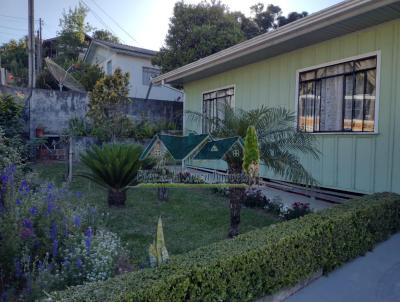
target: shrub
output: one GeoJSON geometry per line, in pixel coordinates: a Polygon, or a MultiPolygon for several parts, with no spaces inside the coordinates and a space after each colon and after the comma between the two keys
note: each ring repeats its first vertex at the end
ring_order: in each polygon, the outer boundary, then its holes
{"type": "Polygon", "coordinates": [[[294,285],[321,269],[326,273],[345,262],[369,251],[378,243],[400,229],[400,195],[383,193],[360,198],[330,209],[240,235],[232,240],[225,240],[197,249],[186,254],[172,257],[170,262],[155,269],[148,269],[127,274],[101,282],[88,284],[51,294],[55,301],[207,301],[253,301],[258,298],[278,291],[283,288],[294,285]]]}
{"type": "Polygon", "coordinates": [[[68,122],[68,129],[66,130],[66,134],[74,136],[89,136],[91,131],[90,125],[89,124],[86,120],[82,118],[74,117],[75,118],[71,118],[68,122]]]}
{"type": "Polygon", "coordinates": [[[244,206],[251,208],[266,208],[268,204],[269,200],[267,198],[260,189],[253,188],[249,188],[251,189],[246,190],[243,202],[242,202],[244,206]]]}
{"type": "Polygon", "coordinates": [[[117,235],[106,230],[100,229],[96,233],[91,228],[87,228],[84,235],[73,238],[76,243],[71,247],[64,249],[64,260],[61,271],[63,278],[71,280],[71,282],[79,283],[105,280],[114,275],[117,267],[117,261],[120,256],[123,256],[124,250],[121,242],[117,235]]]}
{"type": "Polygon", "coordinates": [[[152,170],[157,164],[157,159],[153,157],[148,157],[144,159],[141,164],[141,168],[144,170],[152,170]]]}
{"type": "Polygon", "coordinates": [[[301,217],[312,212],[310,208],[310,207],[309,203],[295,202],[294,202],[291,207],[292,208],[288,208],[283,214],[284,219],[289,220],[301,217]]]}
{"type": "Polygon", "coordinates": [[[81,160],[84,165],[89,168],[90,172],[81,173],[80,176],[88,179],[108,189],[108,206],[121,206],[125,205],[126,197],[126,192],[129,186],[133,185],[135,183],[140,164],[139,158],[142,152],[142,147],[138,145],[132,145],[110,144],[101,147],[94,145],[85,154],[81,155],[81,160]]]}
{"type": "Polygon", "coordinates": [[[205,183],[204,179],[198,176],[194,175],[193,175],[189,172],[180,172],[176,175],[177,181],[177,182],[181,183],[192,184],[200,184],[205,183]]]}
{"type": "Polygon", "coordinates": [[[23,103],[19,100],[10,95],[5,95],[0,93],[0,127],[3,128],[5,137],[11,138],[22,135],[24,125],[23,122],[23,103]]]}
{"type": "Polygon", "coordinates": [[[64,188],[58,188],[50,183],[35,188],[24,179],[19,182],[15,177],[16,170],[15,166],[10,166],[0,173],[0,268],[0,292],[9,293],[14,292],[28,301],[43,296],[43,290],[48,291],[65,288],[67,286],[94,280],[103,280],[113,275],[116,270],[115,265],[119,256],[123,251],[119,240],[115,235],[101,230],[102,222],[106,217],[95,208],[82,202],[80,194],[73,193],[64,188]]]}
{"type": "Polygon", "coordinates": [[[94,133],[100,136],[99,139],[106,140],[114,140],[117,138],[123,137],[125,131],[126,121],[129,120],[126,115],[125,106],[131,101],[128,97],[129,87],[129,73],[123,73],[118,67],[112,75],[108,75],[99,79],[95,84],[92,90],[89,94],[89,100],[87,116],[89,117],[93,126],[94,130],[97,129],[94,133]]]}
{"type": "Polygon", "coordinates": [[[4,133],[2,128],[0,126],[0,171],[1,171],[7,167],[14,164],[18,166],[20,166],[22,162],[22,158],[21,153],[22,152],[20,143],[16,142],[12,139],[5,137],[4,133]]]}
{"type": "Polygon", "coordinates": [[[212,192],[219,195],[226,197],[230,196],[229,195],[229,188],[225,187],[214,187],[213,189],[212,187],[212,192]]]}
{"type": "Polygon", "coordinates": [[[283,209],[283,204],[280,198],[278,197],[276,197],[271,200],[268,199],[267,205],[266,205],[265,209],[272,214],[276,215],[277,216],[281,216],[283,209]]]}

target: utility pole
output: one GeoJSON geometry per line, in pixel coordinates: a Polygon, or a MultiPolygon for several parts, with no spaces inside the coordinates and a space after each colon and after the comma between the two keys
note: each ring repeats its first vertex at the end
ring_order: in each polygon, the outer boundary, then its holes
{"type": "Polygon", "coordinates": [[[37,32],[37,70],[39,72],[41,72],[42,68],[43,56],[42,51],[42,20],[43,19],[39,18],[39,29],[37,32]]]}
{"type": "Polygon", "coordinates": [[[35,86],[36,80],[36,76],[35,51],[35,47],[34,26],[34,0],[28,0],[28,49],[29,79],[29,83],[28,83],[30,88],[34,88],[35,86]]]}

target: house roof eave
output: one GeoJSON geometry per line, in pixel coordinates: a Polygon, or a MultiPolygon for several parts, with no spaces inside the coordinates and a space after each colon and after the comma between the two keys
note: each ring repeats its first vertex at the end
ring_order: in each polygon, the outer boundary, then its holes
{"type": "Polygon", "coordinates": [[[164,83],[182,84],[194,80],[206,77],[208,75],[217,73],[245,65],[282,53],[287,52],[355,31],[367,26],[371,26],[400,17],[400,0],[347,0],[281,27],[276,30],[263,34],[243,42],[204,58],[161,75],[152,80],[154,84],[164,83]],[[380,12],[373,19],[369,14],[375,14],[376,10],[380,12]],[[363,18],[363,22],[355,22],[354,18],[363,18]],[[347,25],[342,22],[348,21],[347,25]],[[311,32],[315,35],[310,37],[311,32]],[[255,58],[250,58],[251,54],[255,58]]]}

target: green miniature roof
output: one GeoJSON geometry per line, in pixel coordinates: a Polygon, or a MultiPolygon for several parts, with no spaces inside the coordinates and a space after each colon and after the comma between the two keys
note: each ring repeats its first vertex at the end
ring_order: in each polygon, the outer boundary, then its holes
{"type": "Polygon", "coordinates": [[[157,137],[158,136],[154,136],[146,147],[143,151],[140,157],[140,160],[146,159],[144,158],[148,155],[147,154],[150,150],[154,142],[156,141],[157,137]]]}
{"type": "Polygon", "coordinates": [[[156,135],[145,149],[141,156],[141,160],[145,158],[155,142],[157,141],[157,137],[162,142],[171,155],[175,160],[182,160],[191,152],[202,142],[208,137],[208,134],[182,136],[181,136],[161,134],[160,135],[156,135]]]}
{"type": "Polygon", "coordinates": [[[161,140],[172,156],[176,160],[182,160],[202,142],[208,137],[208,134],[203,134],[199,135],[178,136],[168,135],[158,135],[159,139],[161,140]]]}
{"type": "Polygon", "coordinates": [[[228,138],[216,140],[211,141],[204,145],[204,146],[200,151],[194,158],[194,159],[199,160],[217,160],[222,159],[225,154],[229,151],[234,144],[241,141],[242,140],[238,137],[230,137],[232,138],[228,138]]]}

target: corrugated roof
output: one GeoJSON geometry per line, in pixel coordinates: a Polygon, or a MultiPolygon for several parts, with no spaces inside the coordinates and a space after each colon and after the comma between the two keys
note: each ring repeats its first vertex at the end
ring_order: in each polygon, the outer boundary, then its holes
{"type": "Polygon", "coordinates": [[[208,134],[203,134],[199,135],[178,136],[168,135],[157,135],[164,145],[168,150],[175,160],[181,160],[185,158],[190,153],[202,142],[208,137],[208,134]]]}
{"type": "Polygon", "coordinates": [[[232,138],[228,138],[216,140],[211,141],[204,145],[204,146],[200,151],[194,158],[194,159],[199,160],[217,160],[222,159],[225,154],[230,150],[233,145],[239,141],[240,141],[240,137],[230,137],[232,138]]]}

